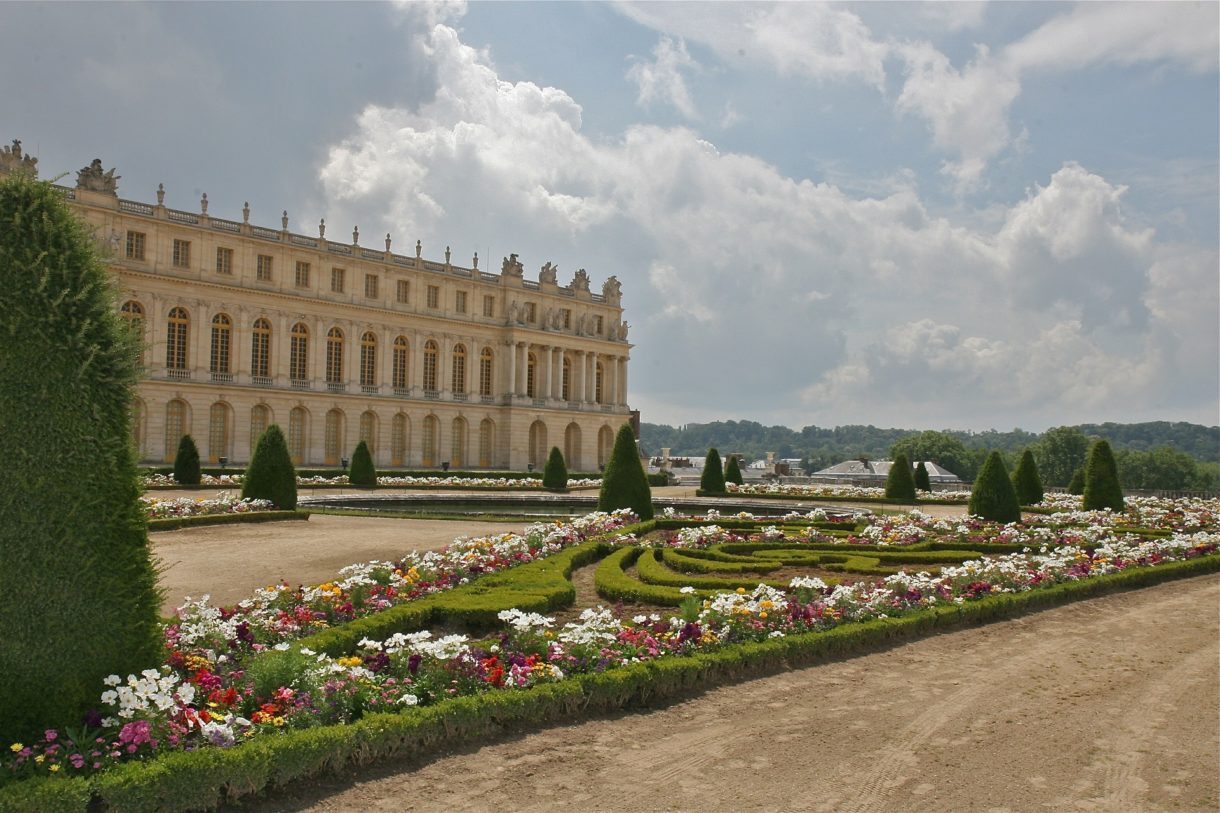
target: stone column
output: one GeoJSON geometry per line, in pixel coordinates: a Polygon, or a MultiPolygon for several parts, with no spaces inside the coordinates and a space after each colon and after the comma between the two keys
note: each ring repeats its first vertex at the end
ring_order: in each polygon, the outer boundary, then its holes
{"type": "MultiPolygon", "coordinates": [[[[393,378],[393,360],[394,340],[397,334],[386,326],[382,326],[377,349],[379,355],[377,362],[378,379],[377,380],[379,392],[383,394],[392,394],[393,378]]],[[[390,459],[387,453],[386,460],[390,459]]]]}
{"type": "Polygon", "coordinates": [[[526,391],[528,356],[527,345],[523,342],[519,342],[514,345],[514,352],[516,359],[516,373],[513,394],[515,396],[523,395],[526,391]]]}
{"type": "Polygon", "coordinates": [[[586,378],[585,395],[584,399],[587,404],[595,401],[596,356],[595,352],[586,352],[586,378]]]}
{"type": "Polygon", "coordinates": [[[512,342],[504,342],[506,360],[504,362],[507,366],[507,371],[504,380],[504,394],[511,396],[515,393],[516,383],[516,345],[512,342]]]}
{"type": "MultiPolygon", "coordinates": [[[[252,316],[246,307],[238,307],[233,317],[233,323],[231,335],[231,361],[236,383],[243,384],[250,384],[251,366],[252,316]]],[[[234,459],[241,459],[235,448],[234,459]]]]}
{"type": "Polygon", "coordinates": [[[187,369],[191,371],[193,380],[200,381],[208,381],[210,377],[210,362],[211,314],[205,304],[196,301],[189,307],[190,319],[187,341],[187,369]]]}
{"type": "Polygon", "coordinates": [[[549,396],[553,399],[560,400],[562,396],[562,381],[564,352],[563,348],[556,348],[557,352],[553,355],[552,362],[552,384],[549,396]]]}
{"type": "Polygon", "coordinates": [[[540,399],[547,399],[551,390],[553,347],[548,345],[541,348],[544,352],[540,357],[539,362],[539,378],[536,389],[536,397],[540,399]]]}
{"type": "MultiPolygon", "coordinates": [[[[291,342],[291,328],[295,322],[286,315],[281,315],[273,324],[271,340],[268,372],[276,386],[285,386],[290,378],[291,342]]],[[[284,427],[288,426],[285,419],[284,427]]]]}
{"type": "Polygon", "coordinates": [[[310,355],[307,360],[308,365],[312,372],[311,380],[315,389],[326,390],[326,378],[327,332],[328,328],[323,319],[319,317],[313,320],[309,345],[310,355]]]}
{"type": "Polygon", "coordinates": [[[626,406],[628,403],[627,399],[628,395],[628,357],[622,357],[619,361],[620,376],[619,397],[619,406],[626,406]]]}
{"type": "Polygon", "coordinates": [[[573,378],[569,401],[579,403],[584,401],[585,385],[585,375],[587,367],[587,355],[585,350],[579,350],[575,352],[575,357],[573,365],[573,378]]]}
{"type": "Polygon", "coordinates": [[[417,331],[413,331],[410,348],[411,360],[408,373],[409,377],[409,384],[411,388],[413,397],[422,397],[423,385],[423,355],[425,338],[417,331]]]}

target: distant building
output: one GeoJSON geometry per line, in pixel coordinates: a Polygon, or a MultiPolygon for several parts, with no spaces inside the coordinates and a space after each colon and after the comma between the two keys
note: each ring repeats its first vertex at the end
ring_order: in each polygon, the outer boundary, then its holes
{"type": "MultiPolygon", "coordinates": [[[[887,479],[892,462],[887,460],[871,461],[864,458],[845,461],[813,473],[811,479],[818,482],[857,483],[863,485],[882,484],[887,479]]],[[[929,481],[933,484],[950,484],[962,482],[958,476],[932,462],[923,461],[929,475],[929,481]]],[[[917,460],[913,465],[919,465],[917,460]]]]}

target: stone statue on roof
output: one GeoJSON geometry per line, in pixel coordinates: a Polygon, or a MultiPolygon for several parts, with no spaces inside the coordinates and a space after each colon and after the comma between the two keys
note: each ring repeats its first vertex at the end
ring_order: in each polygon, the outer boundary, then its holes
{"type": "Polygon", "coordinates": [[[522,263],[518,261],[518,255],[514,253],[503,259],[502,266],[502,275],[512,277],[519,278],[523,278],[523,267],[522,263]]]}
{"type": "Polygon", "coordinates": [[[572,283],[570,287],[575,291],[589,291],[589,277],[584,268],[576,270],[572,283]]]}
{"type": "Polygon", "coordinates": [[[548,261],[541,268],[539,275],[539,283],[546,283],[555,284],[558,267],[548,261]]]}
{"type": "Polygon", "coordinates": [[[621,285],[616,276],[612,275],[603,283],[603,294],[607,301],[617,301],[621,296],[621,285]]]}
{"type": "Polygon", "coordinates": [[[37,158],[23,154],[20,140],[14,139],[11,147],[0,148],[0,172],[14,174],[18,173],[27,174],[33,177],[37,178],[37,158]]]}
{"type": "Polygon", "coordinates": [[[100,159],[96,158],[90,164],[78,171],[76,188],[81,189],[112,194],[117,194],[117,181],[122,177],[114,175],[116,169],[104,170],[100,159]]]}

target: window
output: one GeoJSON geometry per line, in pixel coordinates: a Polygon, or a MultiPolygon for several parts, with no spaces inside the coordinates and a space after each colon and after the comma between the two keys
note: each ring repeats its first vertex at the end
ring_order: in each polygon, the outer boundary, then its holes
{"type": "Polygon", "coordinates": [[[256,272],[256,279],[260,281],[272,281],[273,257],[269,255],[261,255],[257,255],[256,272]]]}
{"type": "Polygon", "coordinates": [[[345,270],[341,268],[332,268],[331,273],[331,291],[335,293],[343,293],[345,281],[345,270]]]}
{"type": "Polygon", "coordinates": [[[596,315],[595,318],[595,335],[602,335],[604,328],[604,320],[602,315],[596,315]]]}
{"type": "Polygon", "coordinates": [[[466,446],[467,424],[464,418],[458,417],[452,421],[451,438],[451,452],[449,460],[451,467],[455,469],[460,469],[466,465],[466,446]]]}
{"type": "Polygon", "coordinates": [[[439,286],[429,285],[427,288],[427,307],[433,309],[439,308],[439,286]]]}
{"type": "Polygon", "coordinates": [[[231,319],[226,314],[218,314],[212,319],[211,336],[210,371],[215,374],[226,374],[230,373],[231,319]]]}
{"type": "Polygon", "coordinates": [[[594,399],[596,403],[600,404],[604,403],[603,396],[604,367],[602,363],[597,362],[595,372],[595,392],[594,399]]]}
{"type": "Polygon", "coordinates": [[[172,261],[173,267],[182,268],[190,268],[190,253],[191,243],[185,240],[173,239],[172,261]]]}
{"type": "Polygon", "coordinates": [[[536,304],[531,302],[532,303],[526,303],[524,307],[525,311],[525,317],[526,321],[531,323],[535,322],[537,313],[536,304]]]}
{"type": "Polygon", "coordinates": [[[409,303],[410,282],[406,280],[399,280],[397,283],[397,294],[396,298],[398,303],[409,303]]]}
{"type": "Polygon", "coordinates": [[[361,414],[359,425],[359,440],[365,442],[367,446],[371,456],[376,457],[377,449],[377,419],[376,414],[371,411],[367,411],[361,414]]]}
{"type": "Polygon", "coordinates": [[[535,354],[528,354],[526,384],[526,395],[531,398],[536,398],[536,383],[537,377],[536,373],[537,361],[535,354]]]}
{"type": "Polygon", "coordinates": [[[258,318],[253,325],[251,352],[251,373],[253,377],[269,378],[269,359],[271,324],[266,318],[258,318]]]}
{"type": "Polygon", "coordinates": [[[294,463],[298,465],[304,462],[307,451],[307,424],[308,412],[304,407],[298,406],[291,410],[289,418],[289,436],[288,440],[290,454],[294,463]]]}
{"type": "Polygon", "coordinates": [[[343,380],[343,360],[344,334],[339,328],[334,327],[327,333],[326,354],[326,366],[325,375],[327,384],[341,384],[343,380]]]}
{"type": "Polygon", "coordinates": [[[424,353],[423,386],[426,391],[435,392],[438,388],[437,383],[438,369],[438,346],[434,341],[430,340],[425,344],[424,353]]]}
{"type": "Polygon", "coordinates": [[[173,370],[187,370],[187,355],[189,320],[189,316],[186,310],[180,307],[175,307],[169,312],[167,322],[167,339],[166,368],[173,370]]]}
{"type": "Polygon", "coordinates": [[[467,292],[463,291],[458,291],[455,295],[455,312],[463,314],[467,313],[467,292]]]}
{"type": "Polygon", "coordinates": [[[489,348],[485,348],[481,351],[480,358],[480,395],[485,396],[491,396],[493,384],[493,351],[489,348]]]}
{"type": "Polygon", "coordinates": [[[561,310],[561,320],[563,329],[571,329],[571,310],[566,308],[561,310]]]}
{"type": "Polygon", "coordinates": [[[422,466],[431,467],[436,465],[437,451],[438,447],[439,423],[435,415],[429,415],[424,418],[423,426],[422,453],[422,466]]]}
{"type": "Polygon", "coordinates": [[[129,230],[126,234],[126,258],[142,261],[145,259],[145,241],[146,235],[143,233],[129,230]]]}
{"type": "Polygon", "coordinates": [[[463,344],[457,344],[454,348],[452,356],[452,376],[451,389],[454,394],[466,394],[466,351],[463,344]]]}
{"type": "Polygon", "coordinates": [[[406,451],[409,440],[409,427],[407,415],[399,413],[393,417],[391,436],[391,466],[403,466],[406,462],[406,451]]]}
{"type": "Polygon", "coordinates": [[[398,336],[394,341],[392,363],[392,385],[395,390],[402,391],[408,388],[408,343],[404,336],[398,336]]]}
{"type": "Polygon", "coordinates": [[[250,447],[251,455],[256,448],[259,439],[270,424],[270,408],[264,404],[259,404],[252,407],[250,418],[250,447]]]}
{"type": "Polygon", "coordinates": [[[484,419],[480,425],[479,454],[479,464],[481,467],[488,468],[492,466],[494,443],[494,422],[489,419],[484,419]]]}
{"type": "Polygon", "coordinates": [[[483,316],[489,318],[494,317],[495,311],[495,297],[491,295],[487,295],[483,297],[483,316]]]}
{"type": "Polygon", "coordinates": [[[308,288],[310,285],[310,277],[311,265],[309,262],[297,261],[295,267],[295,286],[299,288],[308,288]]]}
{"type": "Polygon", "coordinates": [[[360,382],[362,387],[371,388],[376,387],[376,336],[371,332],[365,332],[361,338],[360,361],[360,382]]]}
{"type": "Polygon", "coordinates": [[[232,275],[233,259],[233,250],[230,248],[218,247],[216,253],[216,262],[215,269],[217,274],[228,275],[232,275]]]}
{"type": "Polygon", "coordinates": [[[138,362],[142,365],[144,361],[144,309],[137,301],[127,301],[121,307],[121,316],[134,336],[140,347],[138,362]]]}
{"type": "Polygon", "coordinates": [[[571,359],[564,357],[562,363],[561,394],[561,399],[565,401],[570,401],[572,370],[571,359]]]}
{"type": "Polygon", "coordinates": [[[185,402],[177,398],[168,402],[166,406],[165,438],[165,461],[173,461],[176,455],[178,446],[182,437],[186,433],[187,419],[187,406],[185,402]]]}
{"type": "Polygon", "coordinates": [[[290,378],[295,382],[308,381],[307,367],[309,334],[308,329],[303,323],[295,323],[291,331],[290,346],[290,378]]]}
{"type": "Polygon", "coordinates": [[[324,452],[325,456],[324,461],[327,465],[339,465],[344,446],[343,440],[345,417],[342,411],[338,409],[332,409],[326,415],[325,419],[324,452]]]}
{"type": "Polygon", "coordinates": [[[365,274],[365,298],[374,299],[378,298],[378,277],[374,274],[365,274]]]}
{"type": "Polygon", "coordinates": [[[208,457],[209,461],[215,463],[222,456],[228,457],[229,442],[231,430],[230,408],[225,402],[216,402],[210,407],[209,420],[209,434],[208,457]]]}

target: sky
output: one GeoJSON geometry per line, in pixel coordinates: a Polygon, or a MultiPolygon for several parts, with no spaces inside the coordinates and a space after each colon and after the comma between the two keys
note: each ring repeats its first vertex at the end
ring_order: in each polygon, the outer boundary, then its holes
{"type": "Polygon", "coordinates": [[[312,234],[323,217],[333,233],[391,234],[400,252],[421,240],[427,259],[479,257],[487,271],[517,252],[530,279],[546,261],[558,264],[560,285],[585,267],[594,286],[617,274],[631,331],[630,404],[655,424],[746,418],[764,423],[1032,430],[1083,422],[1165,420],[1220,424],[1220,3],[397,3],[9,3],[0,4],[0,140],[21,139],[47,179],[73,172],[97,157],[118,171],[120,197],[150,202],[163,182],[168,206],[194,211],[206,191],[212,215],[236,219],[249,200],[252,222],[277,228],[286,208],[293,230],[312,234]]]}

